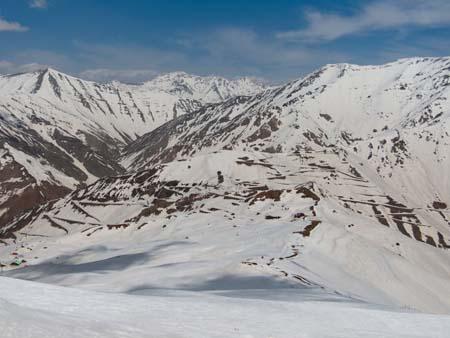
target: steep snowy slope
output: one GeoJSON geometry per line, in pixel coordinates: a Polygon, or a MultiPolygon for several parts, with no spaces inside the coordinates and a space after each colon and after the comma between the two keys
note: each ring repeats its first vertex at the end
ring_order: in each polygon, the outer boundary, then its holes
{"type": "MultiPolygon", "coordinates": [[[[218,104],[206,106],[195,113],[186,115],[163,126],[129,144],[125,149],[123,163],[128,168],[138,169],[199,153],[223,149],[235,149],[259,151],[267,153],[303,153],[308,149],[342,152],[356,169],[362,164],[371,170],[370,177],[374,179],[380,187],[403,203],[422,208],[434,205],[446,209],[449,204],[450,176],[445,174],[450,166],[450,58],[427,58],[423,59],[406,59],[383,66],[371,66],[333,65],[327,66],[303,79],[252,97],[237,97],[218,104]]],[[[442,215],[443,227],[448,230],[448,219],[442,215]]]]}
{"type": "Polygon", "coordinates": [[[25,209],[43,201],[62,196],[79,185],[91,182],[100,177],[118,174],[124,171],[117,159],[120,149],[133,140],[175,117],[197,109],[206,103],[229,97],[235,93],[246,94],[261,91],[263,87],[249,80],[230,81],[213,77],[203,78],[182,74],[168,74],[143,85],[127,85],[119,83],[100,84],[75,78],[51,69],[41,71],[0,77],[0,155],[2,159],[0,166],[0,190],[4,196],[0,204],[0,227],[8,222],[18,209],[25,209]],[[190,88],[183,84],[195,79],[190,88]]]}
{"type": "Polygon", "coordinates": [[[136,292],[156,288],[195,290],[212,290],[283,287],[318,288],[374,303],[440,313],[450,313],[450,228],[449,224],[450,110],[450,58],[404,59],[384,66],[329,65],[301,80],[251,96],[241,96],[207,105],[164,124],[127,145],[121,159],[122,166],[135,173],[102,179],[63,198],[27,212],[3,229],[0,256],[10,276],[90,289],[124,292],[136,292]],[[27,267],[15,270],[14,262],[19,257],[27,267]]]}
{"type": "Polygon", "coordinates": [[[176,153],[175,148],[193,146],[193,150],[183,149],[185,153],[191,153],[198,148],[213,146],[217,148],[242,146],[249,149],[270,151],[274,145],[279,148],[275,151],[293,151],[303,146],[336,144],[347,147],[354,142],[385,138],[397,138],[397,133],[407,132],[415,127],[422,129],[435,127],[438,133],[427,137],[428,129],[416,137],[424,137],[438,148],[440,139],[447,141],[448,131],[450,84],[450,58],[419,58],[415,59],[404,59],[382,66],[359,66],[344,64],[328,65],[304,78],[251,97],[237,97],[215,105],[209,105],[194,114],[190,114],[160,128],[160,134],[171,133],[166,137],[160,137],[158,147],[148,140],[156,133],[140,138],[128,146],[124,155],[130,158],[132,168],[144,167],[146,161],[151,161],[160,154],[154,149],[159,148],[165,152],[176,153]],[[138,158],[142,153],[143,161],[138,158]]]}

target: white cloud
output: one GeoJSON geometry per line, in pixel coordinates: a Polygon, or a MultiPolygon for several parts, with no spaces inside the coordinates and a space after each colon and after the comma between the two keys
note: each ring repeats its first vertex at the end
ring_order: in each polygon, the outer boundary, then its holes
{"type": "Polygon", "coordinates": [[[75,68],[76,63],[68,56],[50,51],[33,49],[27,49],[16,52],[11,52],[6,55],[2,55],[2,59],[0,59],[0,74],[9,74],[34,71],[45,68],[51,67],[69,72],[75,68]]]}
{"type": "Polygon", "coordinates": [[[205,45],[210,55],[225,60],[229,59],[237,61],[260,64],[273,65],[282,63],[287,64],[298,63],[310,59],[311,55],[309,51],[304,48],[300,48],[297,46],[287,46],[271,38],[265,39],[257,34],[253,31],[249,30],[234,28],[228,28],[217,31],[207,38],[205,45]]]}
{"type": "Polygon", "coordinates": [[[23,32],[28,30],[28,27],[26,27],[20,24],[21,23],[7,21],[1,18],[0,19],[0,32],[4,31],[17,32],[23,32]]]}
{"type": "Polygon", "coordinates": [[[446,0],[382,0],[371,2],[354,15],[349,16],[312,11],[306,12],[307,27],[303,29],[295,30],[279,33],[278,37],[282,39],[315,41],[334,40],[344,36],[386,29],[394,29],[408,27],[433,27],[450,26],[450,1],[446,0]]]}
{"type": "Polygon", "coordinates": [[[19,64],[4,60],[0,60],[0,74],[12,74],[26,72],[30,72],[35,71],[41,69],[47,68],[48,66],[44,64],[35,63],[19,64]]]}
{"type": "Polygon", "coordinates": [[[10,62],[2,60],[0,60],[0,74],[7,74],[11,73],[10,71],[14,66],[14,64],[10,62]]]}
{"type": "Polygon", "coordinates": [[[29,2],[29,6],[32,8],[43,9],[48,7],[48,3],[47,0],[32,0],[29,2]]]}
{"type": "Polygon", "coordinates": [[[143,82],[149,80],[159,74],[159,72],[151,70],[141,69],[115,69],[99,68],[97,69],[91,69],[85,70],[79,73],[79,76],[84,79],[91,80],[99,82],[106,82],[116,80],[126,83],[138,83],[143,82]]]}

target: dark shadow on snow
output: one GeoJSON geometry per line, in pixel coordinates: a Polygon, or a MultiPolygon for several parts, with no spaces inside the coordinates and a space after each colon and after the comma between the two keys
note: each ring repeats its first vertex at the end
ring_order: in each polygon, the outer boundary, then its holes
{"type": "Polygon", "coordinates": [[[129,254],[118,255],[108,258],[85,263],[70,263],[70,261],[83,256],[83,253],[87,253],[111,251],[111,252],[118,251],[113,249],[107,250],[102,246],[95,246],[81,250],[71,255],[67,255],[61,256],[51,262],[47,262],[22,268],[20,269],[4,272],[3,276],[29,280],[39,280],[46,277],[84,273],[90,273],[105,274],[109,272],[124,270],[132,266],[140,265],[150,261],[154,257],[162,250],[168,247],[189,244],[185,242],[171,242],[158,245],[145,252],[129,254]]]}

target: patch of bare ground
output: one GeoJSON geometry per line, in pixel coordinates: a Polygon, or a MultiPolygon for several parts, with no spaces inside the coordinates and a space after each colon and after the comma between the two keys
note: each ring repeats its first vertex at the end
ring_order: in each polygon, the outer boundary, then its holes
{"type": "Polygon", "coordinates": [[[108,224],[107,227],[109,230],[115,229],[119,229],[123,228],[124,229],[130,226],[128,225],[130,224],[123,223],[121,224],[108,224]]]}
{"type": "Polygon", "coordinates": [[[313,192],[309,189],[303,186],[302,186],[296,189],[296,191],[297,195],[299,193],[303,194],[303,197],[306,198],[310,198],[314,200],[315,202],[319,202],[320,200],[319,196],[318,196],[313,192]]]}
{"type": "Polygon", "coordinates": [[[297,231],[293,233],[298,233],[303,235],[303,237],[309,237],[314,229],[322,222],[319,220],[312,220],[311,223],[306,226],[302,231],[297,231]]]}
{"type": "Polygon", "coordinates": [[[245,201],[250,201],[250,205],[254,204],[258,201],[263,201],[267,199],[270,199],[276,201],[280,201],[281,196],[283,192],[283,190],[265,190],[267,191],[262,191],[258,193],[254,196],[245,201]]]}

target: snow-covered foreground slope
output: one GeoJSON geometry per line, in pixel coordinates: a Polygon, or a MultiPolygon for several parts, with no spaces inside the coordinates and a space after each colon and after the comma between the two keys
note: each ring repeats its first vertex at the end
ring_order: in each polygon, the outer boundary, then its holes
{"type": "Polygon", "coordinates": [[[290,290],[258,290],[217,294],[204,292],[153,290],[139,296],[84,291],[4,278],[0,278],[0,315],[1,337],[6,338],[76,337],[135,338],[220,337],[261,338],[265,337],[316,338],[344,337],[349,338],[378,338],[383,337],[402,338],[446,338],[450,329],[450,316],[400,312],[351,301],[341,297],[317,291],[303,290],[294,293],[290,290]]]}
{"type": "Polygon", "coordinates": [[[28,266],[6,272],[7,276],[104,291],[123,292],[155,288],[185,289],[189,290],[206,289],[251,288],[256,286],[279,285],[289,287],[319,286],[350,297],[387,305],[403,306],[424,311],[450,313],[450,253],[447,248],[449,233],[438,209],[413,207],[399,202],[401,195],[390,195],[369,176],[370,168],[358,166],[358,170],[343,155],[310,151],[303,159],[294,154],[263,154],[256,152],[220,151],[173,162],[131,175],[103,179],[62,199],[25,214],[3,231],[14,234],[15,238],[5,239],[6,246],[0,247],[0,257],[7,266],[20,256],[28,266]]]}
{"type": "Polygon", "coordinates": [[[264,87],[249,79],[231,81],[215,77],[197,77],[182,73],[167,74],[142,85],[129,85],[118,83],[101,84],[76,78],[51,69],[41,71],[0,77],[0,192],[4,195],[0,199],[0,228],[20,211],[61,196],[81,185],[93,182],[98,178],[123,173],[124,169],[118,162],[119,151],[131,141],[177,116],[196,110],[205,104],[229,98],[234,95],[255,94],[264,87]]]}

